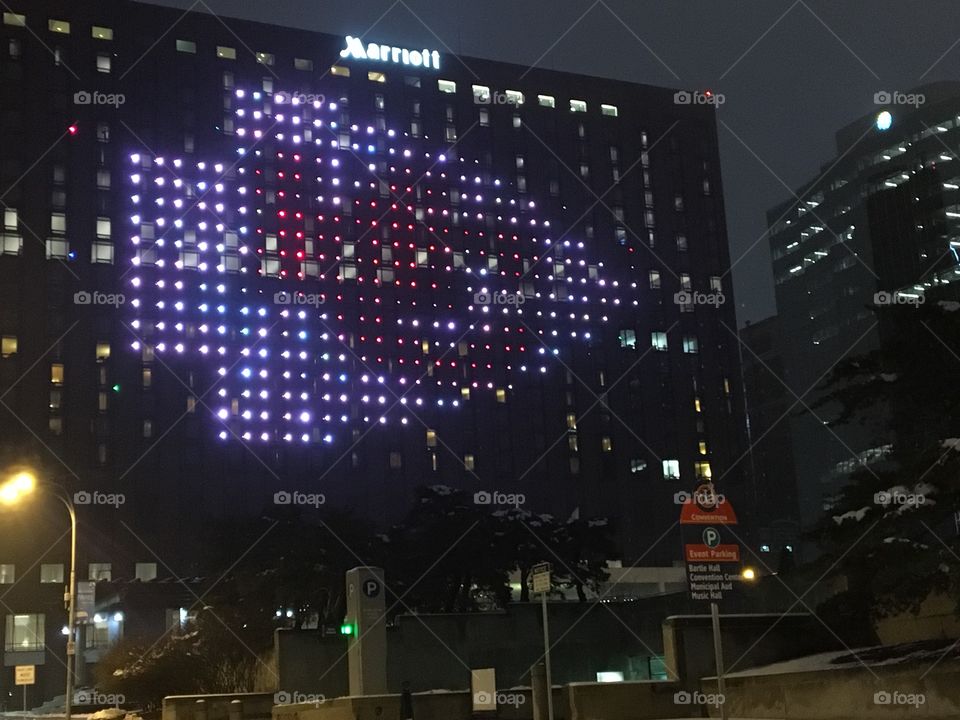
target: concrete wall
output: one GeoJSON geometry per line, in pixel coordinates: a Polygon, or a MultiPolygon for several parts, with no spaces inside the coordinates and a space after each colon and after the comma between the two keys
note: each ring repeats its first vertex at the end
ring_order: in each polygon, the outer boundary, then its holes
{"type": "MultiPolygon", "coordinates": [[[[729,718],[779,718],[785,720],[873,720],[909,718],[920,720],[954,720],[960,716],[960,660],[945,660],[930,671],[933,662],[864,667],[860,664],[845,670],[833,668],[821,671],[731,677],[726,680],[726,704],[729,718]],[[877,704],[874,699],[877,692],[912,694],[922,693],[925,699],[924,704],[877,704]]],[[[715,684],[712,679],[703,683],[703,692],[715,692],[715,684]]],[[[710,707],[710,716],[719,716],[717,709],[710,707]]]]}
{"type": "Polygon", "coordinates": [[[162,709],[162,720],[269,720],[274,703],[274,692],[268,693],[247,693],[169,696],[164,698],[162,709]]]}
{"type": "Polygon", "coordinates": [[[647,681],[643,682],[601,683],[573,683],[564,688],[565,711],[567,720],[641,720],[661,718],[676,718],[699,716],[699,710],[689,705],[677,705],[674,701],[674,694],[681,688],[678,684],[670,682],[647,681]]]}

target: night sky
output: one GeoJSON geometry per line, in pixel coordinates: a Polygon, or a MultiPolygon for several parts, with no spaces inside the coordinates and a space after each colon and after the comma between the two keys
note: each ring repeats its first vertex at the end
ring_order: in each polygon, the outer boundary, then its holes
{"type": "Polygon", "coordinates": [[[791,197],[791,190],[813,177],[834,155],[833,132],[852,120],[874,110],[873,97],[878,90],[907,90],[925,82],[960,78],[960,0],[763,0],[743,2],[712,0],[494,0],[473,3],[458,0],[154,0],[156,4],[217,13],[229,27],[231,16],[337,34],[367,35],[370,40],[538,66],[665,86],[696,89],[710,88],[726,97],[719,113],[722,166],[739,323],[758,320],[775,312],[765,218],[766,209],[791,197]]]}

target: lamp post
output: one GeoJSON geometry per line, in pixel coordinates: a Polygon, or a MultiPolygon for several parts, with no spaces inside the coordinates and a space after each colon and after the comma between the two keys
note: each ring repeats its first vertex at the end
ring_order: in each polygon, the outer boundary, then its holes
{"type": "Polygon", "coordinates": [[[38,483],[33,472],[26,470],[13,472],[8,479],[0,484],[0,504],[11,506],[18,504],[23,498],[29,495],[39,486],[49,488],[57,499],[64,504],[69,514],[71,525],[71,545],[69,583],[65,596],[68,611],[66,657],[65,719],[71,720],[74,688],[74,665],[73,660],[76,653],[76,561],[77,539],[77,522],[74,504],[64,489],[57,485],[38,483]]]}

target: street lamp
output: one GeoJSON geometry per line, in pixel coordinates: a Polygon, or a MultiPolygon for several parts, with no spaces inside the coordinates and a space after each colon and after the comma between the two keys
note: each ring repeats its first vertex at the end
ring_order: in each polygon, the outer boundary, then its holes
{"type": "Polygon", "coordinates": [[[742,580],[749,582],[755,581],[757,578],[757,574],[756,570],[752,567],[744,567],[741,572],[741,576],[742,580]]]}
{"type": "Polygon", "coordinates": [[[66,667],[65,720],[71,720],[74,685],[74,668],[72,660],[76,652],[76,605],[75,601],[76,587],[76,573],[77,523],[74,505],[71,499],[64,489],[57,485],[38,483],[35,474],[29,470],[17,470],[0,484],[0,504],[7,506],[14,506],[35,490],[38,486],[50,489],[55,497],[63,503],[69,513],[71,524],[71,550],[69,584],[65,597],[68,607],[66,667]]]}

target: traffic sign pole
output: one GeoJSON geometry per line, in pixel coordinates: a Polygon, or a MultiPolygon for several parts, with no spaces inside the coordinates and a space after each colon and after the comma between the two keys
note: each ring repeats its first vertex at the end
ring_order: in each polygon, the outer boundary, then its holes
{"type": "Polygon", "coordinates": [[[720,627],[719,608],[717,602],[711,602],[711,613],[713,640],[717,678],[718,693],[721,697],[719,698],[720,714],[721,720],[727,720],[726,695],[724,672],[724,665],[722,647],[722,639],[720,631],[720,627]]]}
{"type": "Polygon", "coordinates": [[[544,651],[547,700],[548,720],[553,720],[554,716],[552,693],[552,679],[549,635],[547,601],[547,592],[541,593],[544,643],[544,651]]]}

